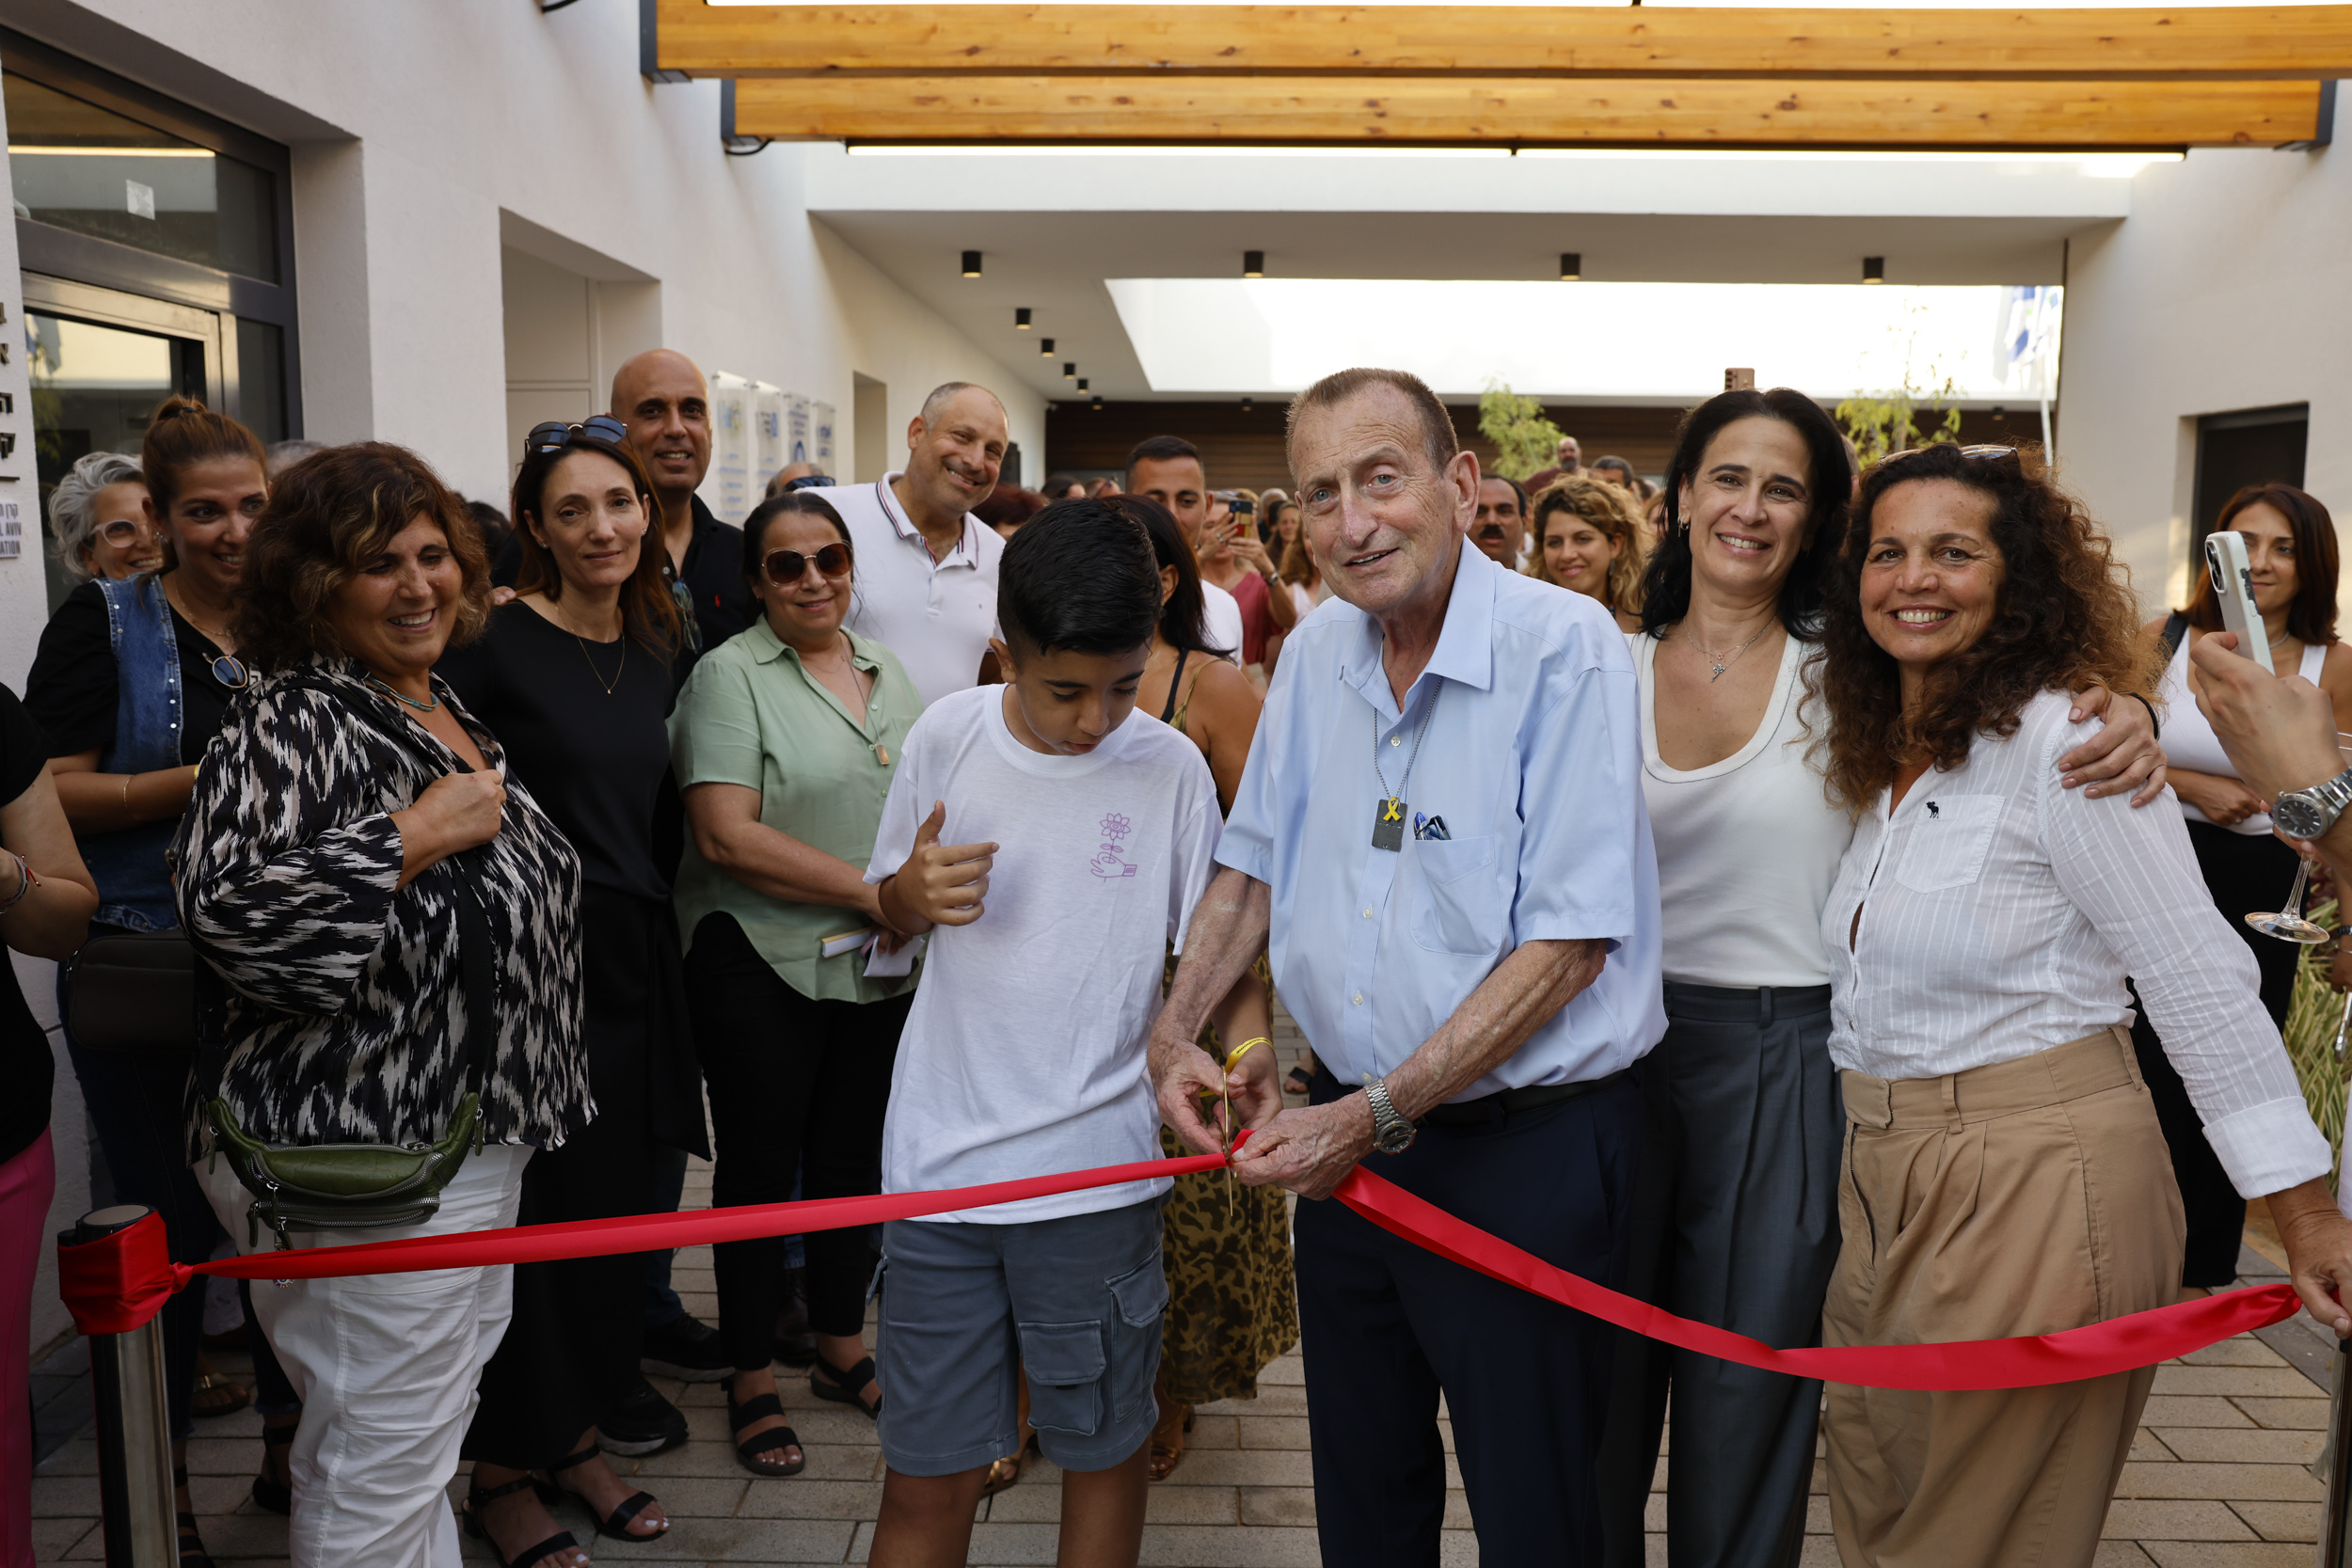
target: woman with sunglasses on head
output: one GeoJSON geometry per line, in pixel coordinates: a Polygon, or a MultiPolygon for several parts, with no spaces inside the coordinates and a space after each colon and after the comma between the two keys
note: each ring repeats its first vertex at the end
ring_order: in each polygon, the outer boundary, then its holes
{"type": "MultiPolygon", "coordinates": [[[[1641,590],[1641,631],[1633,635],[1645,796],[1660,871],[1667,1033],[1641,1066],[1646,1122],[1632,1210],[1628,1291],[1678,1315],[1787,1348],[1815,1343],[1839,1241],[1836,1165],[1844,1128],[1831,1053],[1831,958],[1819,933],[1822,908],[1855,830],[1810,756],[1824,722],[1807,684],[1820,660],[1824,594],[1845,537],[1851,472],[1840,434],[1820,404],[1792,388],[1722,392],[1687,417],[1664,478],[1670,531],[1652,557],[1641,590]]],[[[1643,1563],[1645,1509],[1670,1396],[1675,1423],[1666,1510],[1669,1554],[1677,1568],[1787,1568],[1801,1550],[1822,1386],[1675,1349],[1629,1333],[1620,1337],[1601,1470],[1611,1568],[1643,1563]]],[[[2115,721],[2106,731],[2090,725],[2050,774],[2064,788],[2087,778],[2091,796],[2162,790],[2151,718],[2139,704],[2100,690],[2078,705],[2115,721]]]]}
{"type": "MultiPolygon", "coordinates": [[[[167,397],[151,416],[138,465],[116,476],[90,502],[117,499],[144,475],[140,524],[163,544],[162,570],[127,577],[103,571],[67,595],[42,633],[26,686],[24,707],[49,737],[57,797],[101,896],[89,940],[178,927],[167,851],[187,808],[201,758],[248,676],[230,625],[241,601],[245,542],[268,496],[262,446],[248,429],[186,396],[167,397]]],[[[148,1206],[164,1218],[174,1261],[207,1259],[223,1235],[184,1161],[183,1095],[190,1069],[187,1017],[156,1016],[154,1049],[90,1050],[74,1038],[66,966],[57,982],[69,1053],[119,1200],[148,1206]]],[[[162,1315],[175,1464],[182,1463],[193,1416],[243,1408],[246,1393],[199,1369],[204,1291],[180,1292],[162,1315]]],[[[290,1505],[284,1457],[300,1409],[265,1341],[250,1334],[265,1428],[265,1463],[253,1493],[261,1506],[284,1513],[290,1505]]],[[[184,1489],[181,1492],[183,1562],[206,1561],[184,1489]]],[[[60,490],[72,509],[79,465],[60,490]]]]}
{"type": "Polygon", "coordinates": [[[77,460],[50,494],[49,514],[53,552],[63,574],[78,583],[97,578],[120,579],[159,569],[163,562],[162,544],[147,513],[148,494],[137,461],[119,452],[91,452],[77,460]]]}
{"type": "MultiPolygon", "coordinates": [[[[712,1201],[719,1206],[787,1201],[799,1172],[806,1199],[868,1195],[880,1191],[882,1133],[897,1044],[914,993],[913,975],[869,976],[866,936],[883,953],[900,946],[864,875],[904,738],[923,702],[891,650],[845,628],[856,580],[850,531],[823,495],[803,490],[765,500],[744,521],[744,568],[762,618],[700,659],[671,720],[672,754],[690,831],[676,893],[694,1032],[708,1086],[716,1147],[712,1201]]],[[[776,1394],[772,1363],[786,1291],[784,1241],[774,1238],[718,1244],[714,1257],[722,1340],[737,1370],[727,1386],[728,1424],[739,1464],[756,1476],[797,1475],[806,1460],[776,1394]]],[[[804,1237],[809,1319],[818,1352],[809,1378],[816,1395],[875,1414],[883,1396],[862,1341],[865,1296],[876,1263],[866,1229],[816,1231],[804,1237]]]]}
{"type": "MultiPolygon", "coordinates": [[[[484,636],[446,653],[435,672],[505,749],[509,768],[576,849],[581,862],[580,926],[585,990],[582,1030],[596,1117],[586,1128],[534,1159],[523,1175],[519,1224],[606,1219],[644,1212],[658,1147],[707,1154],[671,885],[675,841],[664,851],[657,823],[673,821],[667,733],[681,622],[648,533],[659,515],[650,483],[615,421],[599,416],[581,425],[542,424],[528,436],[511,502],[519,563],[516,598],[491,610],[484,636]]],[[[468,1513],[504,1562],[571,1568],[587,1556],[550,1518],[532,1472],[583,1501],[601,1534],[637,1541],[662,1535],[669,1523],[653,1497],[620,1481],[601,1457],[596,1422],[634,1384],[642,1338],[644,1266],[641,1254],[516,1265],[512,1325],[485,1371],[463,1454],[475,1462],[468,1513]]]]}

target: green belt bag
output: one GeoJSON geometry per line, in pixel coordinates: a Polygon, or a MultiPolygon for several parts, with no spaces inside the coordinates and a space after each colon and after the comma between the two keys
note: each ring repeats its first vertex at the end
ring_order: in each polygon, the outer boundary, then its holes
{"type": "MultiPolygon", "coordinates": [[[[494,941],[476,886],[478,847],[448,858],[456,880],[455,911],[466,1018],[468,1088],[440,1140],[395,1145],[355,1143],[292,1145],[270,1143],[246,1132],[224,1099],[215,1094],[205,1112],[214,1132],[214,1158],[226,1158],[239,1180],[257,1198],[248,1211],[249,1244],[258,1246],[263,1227],[276,1235],[279,1250],[291,1248],[290,1231],[414,1226],[437,1213],[440,1192],[482,1144],[481,1095],[497,1033],[494,941]]],[[[404,736],[376,716],[354,706],[352,713],[406,750],[417,751],[413,737],[404,736]]],[[[199,987],[219,985],[208,965],[199,965],[199,987]]],[[[216,1065],[222,1056],[217,1027],[208,1029],[216,1065]]],[[[333,687],[302,682],[342,698],[333,687]]]]}

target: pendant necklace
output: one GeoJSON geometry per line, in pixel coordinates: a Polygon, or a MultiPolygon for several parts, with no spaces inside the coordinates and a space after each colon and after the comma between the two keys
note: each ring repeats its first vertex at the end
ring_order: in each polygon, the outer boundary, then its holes
{"type": "Polygon", "coordinates": [[[1709,661],[1711,672],[1709,677],[1710,684],[1719,679],[1726,671],[1774,622],[1769,619],[1758,630],[1726,655],[1718,654],[1696,641],[1695,635],[1691,636],[1692,644],[1709,661]]]}
{"type": "Polygon", "coordinates": [[[575,638],[595,679],[608,697],[613,695],[626,668],[628,640],[625,632],[621,639],[622,654],[612,682],[606,682],[589,651],[589,643],[585,638],[574,631],[575,638]]]}
{"type": "Polygon", "coordinates": [[[1373,736],[1375,771],[1381,787],[1381,798],[1377,803],[1372,839],[1373,847],[1400,852],[1406,825],[1403,791],[1407,786],[1431,719],[1443,691],[1442,681],[1431,694],[1419,725],[1404,774],[1394,792],[1387,785],[1380,759],[1380,730],[1375,721],[1373,736]]]}
{"type": "MultiPolygon", "coordinates": [[[[231,653],[221,652],[210,662],[209,669],[216,682],[231,690],[242,690],[250,684],[251,677],[247,667],[231,653]]],[[[221,635],[195,622],[192,617],[181,610],[181,618],[218,648],[222,641],[221,635]]]]}

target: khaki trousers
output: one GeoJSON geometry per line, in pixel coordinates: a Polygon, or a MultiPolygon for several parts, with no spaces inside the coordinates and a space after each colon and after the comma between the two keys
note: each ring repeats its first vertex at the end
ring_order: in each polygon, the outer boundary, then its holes
{"type": "MultiPolygon", "coordinates": [[[[2183,1212],[2166,1144],[2125,1032],[2117,1028],[2020,1059],[1934,1079],[1890,1081],[1850,1070],[1841,1074],[1849,1126],[1839,1196],[1842,1246],[1824,1307],[1823,1344],[1895,1344],[2010,1337],[2059,1331],[2165,1305],[2175,1299],[2185,1240],[2183,1212]]],[[[2149,1369],[2083,1382],[2018,1390],[1917,1392],[1829,1385],[1824,1427],[1833,1529],[1846,1568],[2073,1568],[2090,1563],[2154,1374],[2149,1369]]]]}

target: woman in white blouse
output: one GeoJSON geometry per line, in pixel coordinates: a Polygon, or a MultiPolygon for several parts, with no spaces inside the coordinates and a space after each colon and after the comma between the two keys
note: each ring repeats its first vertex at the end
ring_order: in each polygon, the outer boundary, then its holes
{"type": "MultiPolygon", "coordinates": [[[[1820,936],[1820,915],[1854,826],[1806,755],[1823,723],[1804,705],[1827,577],[1843,541],[1851,472],[1840,435],[1817,402],[1795,390],[1724,392],[1688,417],[1666,473],[1671,529],[1652,559],[1642,596],[1644,630],[1630,639],[1639,687],[1645,801],[1654,834],[1661,895],[1667,1035],[1642,1065],[1645,1146],[1630,1219],[1629,1291],[1675,1313],[1785,1347],[1814,1343],[1840,1236],[1835,1195],[1844,1124],[1830,1052],[1829,959],[1820,936]]],[[[1630,1334],[1621,1338],[1601,1463],[1609,1568],[1633,1568],[1645,1560],[1645,1514],[1670,1390],[1676,1418],[1666,1512],[1669,1559],[1676,1568],[1774,1568],[1796,1560],[1813,1468],[1821,1385],[1684,1352],[1630,1334]]],[[[2084,710],[2116,709],[2111,729],[2087,725],[2080,749],[2050,763],[2054,785],[2118,796],[2161,775],[2149,716],[2137,703],[2086,689],[2084,710]]]]}
{"type": "MultiPolygon", "coordinates": [[[[1820,926],[1830,958],[1833,1034],[1849,1128],[1840,1191],[1842,1244],[1823,1316],[1825,1344],[1948,1341],[2055,1332],[2170,1303],[2180,1275],[2184,1221],[2164,1139],[2130,1045],[2124,976],[2132,974],[2223,1165],[2242,1195],[2268,1195],[2299,1293],[2320,1322],[2352,1335],[2340,1294],[2352,1277],[2352,1230],[2326,1191],[2332,1153],[2311,1121],[2279,1036],[2257,998],[2254,960],[2206,896],[2179,816],[2062,791],[2051,760],[2083,736],[2065,691],[2093,678],[2124,689],[2139,673],[2130,602],[2104,536],[2033,461],[2010,449],[1936,446],[1891,456],[1867,476],[1825,615],[1822,679],[1830,788],[1857,819],[1820,926]]],[[[2090,1564],[2153,1370],[2021,1390],[1927,1394],[1831,1385],[1824,1424],[1833,1527],[1848,1567],[2090,1564]]]]}

